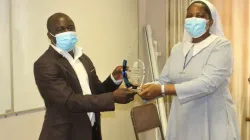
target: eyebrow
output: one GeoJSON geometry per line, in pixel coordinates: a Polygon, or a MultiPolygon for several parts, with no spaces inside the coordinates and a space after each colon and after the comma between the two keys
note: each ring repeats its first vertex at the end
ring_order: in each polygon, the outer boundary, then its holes
{"type": "Polygon", "coordinates": [[[67,26],[69,27],[75,27],[75,25],[74,24],[70,24],[70,25],[67,26]]]}
{"type": "Polygon", "coordinates": [[[198,12],[196,13],[189,13],[185,14],[188,16],[193,15],[200,15],[205,16],[207,14],[204,12],[198,12]]]}
{"type": "Polygon", "coordinates": [[[69,26],[64,26],[62,25],[57,27],[60,28],[64,28],[67,27],[65,28],[70,27],[74,27],[76,25],[72,24],[67,25],[69,26]]]}
{"type": "MultiPolygon", "coordinates": [[[[196,12],[198,13],[194,13],[196,14],[206,14],[206,12],[196,12]]],[[[189,12],[186,13],[189,14],[194,14],[190,12],[189,12]]]]}

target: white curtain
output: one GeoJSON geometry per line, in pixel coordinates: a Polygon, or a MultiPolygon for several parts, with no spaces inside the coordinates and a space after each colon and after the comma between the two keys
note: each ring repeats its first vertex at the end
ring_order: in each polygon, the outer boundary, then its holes
{"type": "Polygon", "coordinates": [[[233,98],[237,108],[238,121],[241,129],[241,140],[250,140],[250,122],[246,122],[246,117],[250,115],[250,88],[247,80],[249,76],[250,72],[250,13],[250,0],[210,0],[216,7],[219,12],[221,16],[225,34],[228,39],[232,42],[234,54],[234,71],[231,80],[231,86],[230,86],[233,98]]]}
{"type": "MultiPolygon", "coordinates": [[[[184,21],[186,14],[186,10],[189,4],[192,0],[167,0],[167,16],[166,20],[167,20],[166,24],[167,30],[167,48],[171,49],[175,44],[182,40],[183,31],[184,27],[184,21]]],[[[169,55],[169,50],[168,53],[169,55]]]]}
{"type": "MultiPolygon", "coordinates": [[[[173,46],[177,43],[182,40],[183,33],[184,27],[184,21],[186,14],[186,10],[189,4],[192,0],[166,0],[166,34],[167,32],[166,39],[166,44],[167,50],[166,48],[167,59],[170,54],[170,52],[173,46]]],[[[170,96],[166,96],[164,99],[166,107],[167,117],[170,110],[171,101],[171,97],[170,96]]]]}

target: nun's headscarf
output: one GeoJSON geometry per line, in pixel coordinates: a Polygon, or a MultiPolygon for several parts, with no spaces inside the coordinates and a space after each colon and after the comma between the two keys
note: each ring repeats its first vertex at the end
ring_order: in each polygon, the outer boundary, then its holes
{"type": "MultiPolygon", "coordinates": [[[[193,3],[197,1],[200,1],[205,3],[209,8],[211,12],[213,21],[214,21],[213,24],[210,29],[210,33],[221,37],[224,37],[224,34],[222,26],[221,21],[219,14],[218,14],[216,9],[213,4],[206,0],[193,0],[195,1],[191,2],[189,6],[193,3]]],[[[184,41],[186,41],[191,42],[192,40],[192,38],[184,28],[183,42],[184,41]]]]}

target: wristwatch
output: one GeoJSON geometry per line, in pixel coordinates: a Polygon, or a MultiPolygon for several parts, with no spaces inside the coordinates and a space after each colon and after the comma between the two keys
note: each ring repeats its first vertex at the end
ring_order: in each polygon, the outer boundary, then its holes
{"type": "Polygon", "coordinates": [[[165,85],[161,85],[161,92],[162,94],[160,95],[165,96],[166,95],[165,92],[165,85]]]}

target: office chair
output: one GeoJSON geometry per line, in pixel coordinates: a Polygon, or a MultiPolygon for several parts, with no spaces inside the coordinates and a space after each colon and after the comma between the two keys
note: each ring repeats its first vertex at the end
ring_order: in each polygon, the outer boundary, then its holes
{"type": "Polygon", "coordinates": [[[161,123],[159,118],[157,109],[155,105],[151,103],[145,105],[139,106],[132,108],[131,113],[131,117],[134,129],[135,134],[136,136],[136,140],[139,140],[139,136],[138,134],[145,131],[157,128],[159,128],[161,135],[162,139],[164,139],[161,123]]]}

